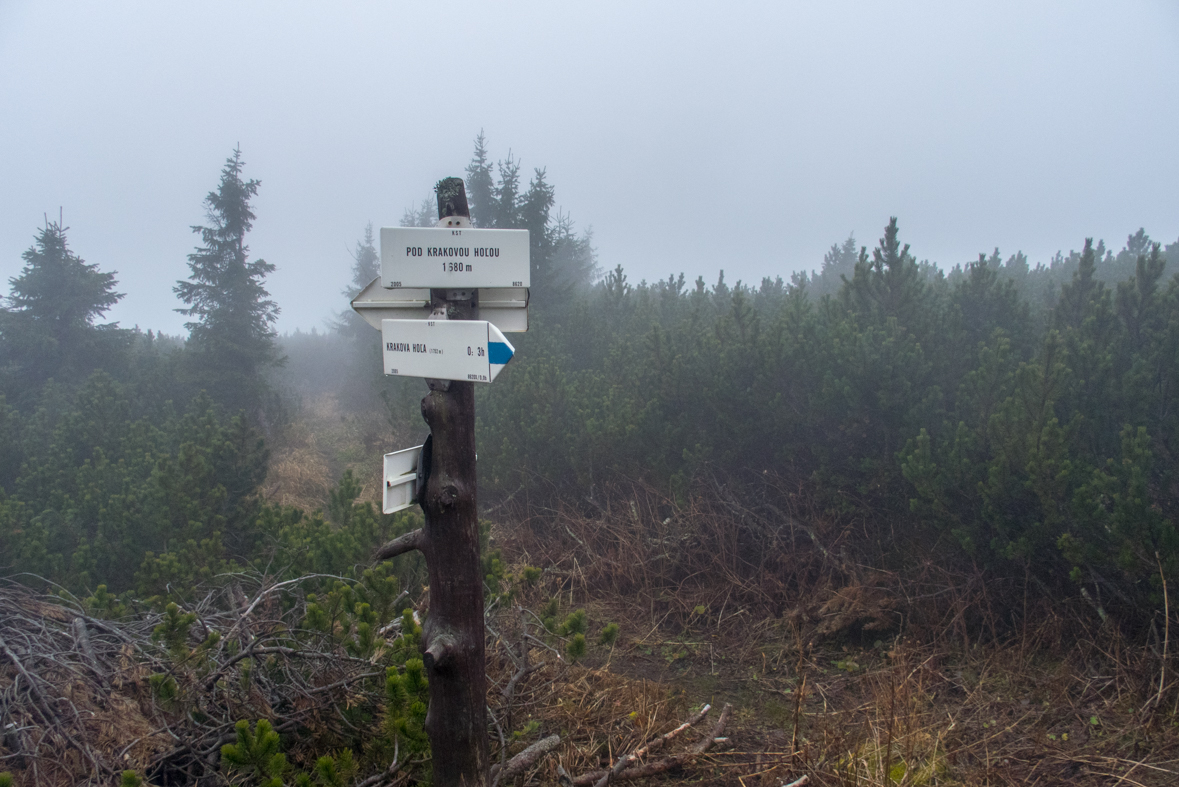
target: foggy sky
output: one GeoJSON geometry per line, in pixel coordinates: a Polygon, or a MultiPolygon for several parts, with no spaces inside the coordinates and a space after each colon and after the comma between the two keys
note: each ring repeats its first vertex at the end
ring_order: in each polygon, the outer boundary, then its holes
{"type": "Polygon", "coordinates": [[[4,294],[45,215],[63,213],[73,251],[105,270],[116,270],[124,299],[107,317],[125,325],[183,333],[172,285],[189,274],[185,259],[198,240],[188,227],[205,221],[202,203],[235,145],[241,145],[247,176],[261,180],[250,250],[278,267],[266,284],[281,308],[280,331],[320,327],[344,307],[352,250],[366,223],[391,226],[443,176],[462,175],[481,128],[496,159],[514,153],[526,174],[545,166],[561,207],[583,228],[592,225],[602,268],[623,264],[632,282],[679,273],[748,281],[819,267],[825,250],[851,233],[871,249],[894,214],[915,256],[950,267],[999,246],[1004,256],[1022,249],[1035,264],[1096,236],[1117,250],[1139,226],[1166,244],[1179,238],[1179,8],[1177,2],[625,3],[116,3],[93,4],[0,0],[0,280],[4,294]]]}

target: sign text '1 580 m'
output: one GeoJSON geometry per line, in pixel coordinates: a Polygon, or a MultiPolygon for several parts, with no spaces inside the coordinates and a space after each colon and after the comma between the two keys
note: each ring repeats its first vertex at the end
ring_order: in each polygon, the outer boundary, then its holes
{"type": "Polygon", "coordinates": [[[382,283],[387,288],[439,287],[456,288],[530,287],[530,252],[528,231],[466,228],[381,228],[382,283]]]}

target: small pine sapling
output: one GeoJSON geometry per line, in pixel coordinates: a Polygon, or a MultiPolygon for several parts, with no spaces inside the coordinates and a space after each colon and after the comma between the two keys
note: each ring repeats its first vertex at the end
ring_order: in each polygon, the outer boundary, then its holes
{"type": "Polygon", "coordinates": [[[82,605],[90,616],[110,620],[120,618],[127,614],[127,609],[117,595],[109,593],[107,585],[100,583],[92,595],[82,601],[82,605]]]}
{"type": "Polygon", "coordinates": [[[587,647],[586,639],[584,633],[576,633],[568,642],[566,646],[566,653],[572,662],[576,662],[585,654],[587,647]]]}
{"type": "Polygon", "coordinates": [[[240,690],[243,695],[247,695],[252,680],[253,668],[254,664],[253,659],[247,657],[240,662],[239,679],[239,686],[240,690]]]}
{"type": "Polygon", "coordinates": [[[565,618],[558,631],[559,635],[565,637],[573,635],[584,635],[587,628],[587,617],[584,610],[576,610],[565,618]]]}
{"type": "Polygon", "coordinates": [[[307,628],[326,633],[330,632],[332,627],[332,621],[326,610],[317,603],[317,595],[313,593],[307,595],[307,604],[306,611],[302,625],[307,628]]]}
{"type": "Polygon", "coordinates": [[[323,787],[347,787],[353,784],[355,780],[357,769],[351,750],[346,748],[335,757],[329,756],[320,757],[317,761],[314,770],[317,781],[323,787]]]}
{"type": "Polygon", "coordinates": [[[379,619],[383,621],[388,620],[395,616],[395,606],[401,597],[401,582],[393,572],[395,568],[394,563],[386,561],[373,568],[366,569],[362,574],[361,586],[366,592],[370,604],[375,611],[379,619]]]}
{"type": "Polygon", "coordinates": [[[404,674],[399,673],[394,666],[387,669],[385,693],[386,701],[384,725],[385,733],[390,739],[399,741],[402,750],[409,754],[425,753],[430,746],[424,728],[428,699],[428,684],[422,659],[410,659],[405,662],[404,674]]]}
{"type": "Polygon", "coordinates": [[[162,641],[174,658],[183,660],[188,654],[187,641],[189,630],[196,621],[197,617],[195,613],[181,613],[178,605],[174,602],[169,602],[166,607],[164,617],[160,624],[153,629],[152,640],[157,642],[162,641]]]}
{"type": "Polygon", "coordinates": [[[392,646],[392,658],[395,663],[405,663],[420,652],[422,629],[421,625],[415,620],[413,609],[407,608],[402,612],[401,634],[392,646]]]}
{"type": "Polygon", "coordinates": [[[286,757],[279,749],[280,739],[268,720],[262,719],[257,722],[255,729],[251,731],[249,721],[239,720],[235,726],[237,740],[235,744],[227,744],[221,748],[222,761],[228,770],[242,773],[246,776],[257,779],[260,787],[283,787],[283,774],[287,767],[286,757]]]}
{"type": "Polygon", "coordinates": [[[349,529],[356,508],[361,508],[355,504],[362,491],[362,485],[356,477],[350,467],[344,473],[335,489],[329,490],[328,519],[342,530],[349,529]]]}
{"type": "Polygon", "coordinates": [[[547,631],[551,633],[556,633],[558,627],[556,621],[560,608],[560,603],[558,597],[552,597],[541,611],[540,615],[541,621],[547,631]]]}
{"type": "Polygon", "coordinates": [[[514,586],[509,582],[501,551],[497,550],[483,555],[482,560],[482,568],[484,575],[485,591],[488,604],[497,601],[505,603],[511,600],[515,592],[514,586]]]}
{"type": "Polygon", "coordinates": [[[179,686],[173,677],[165,673],[157,673],[149,676],[149,683],[153,697],[161,708],[167,711],[172,711],[177,707],[180,693],[179,686]]]}
{"type": "Polygon", "coordinates": [[[512,736],[513,741],[517,741],[534,736],[541,726],[540,720],[532,719],[522,729],[514,730],[512,736]]]}
{"type": "Polygon", "coordinates": [[[377,644],[377,635],[378,623],[377,616],[368,603],[358,602],[354,608],[354,616],[356,620],[355,631],[355,638],[345,643],[346,650],[353,656],[359,658],[367,658],[373,654],[377,644]]]}
{"type": "Polygon", "coordinates": [[[598,644],[604,646],[612,646],[617,640],[620,629],[619,624],[612,622],[606,625],[602,630],[598,639],[598,644]]]}

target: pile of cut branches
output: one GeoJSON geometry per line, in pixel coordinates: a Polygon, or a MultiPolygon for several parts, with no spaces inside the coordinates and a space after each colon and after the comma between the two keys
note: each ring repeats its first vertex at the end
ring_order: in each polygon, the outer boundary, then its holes
{"type": "Polygon", "coordinates": [[[319,600],[306,587],[323,588],[323,577],[307,577],[276,583],[240,575],[185,608],[118,610],[118,617],[106,620],[91,599],[39,594],[20,584],[0,585],[0,771],[12,771],[19,784],[110,783],[113,776],[131,769],[154,783],[190,783],[219,772],[223,746],[237,740],[236,724],[242,720],[268,719],[279,733],[298,730],[304,744],[291,753],[295,762],[313,762],[317,755],[360,744],[366,755],[384,755],[368,743],[375,720],[385,715],[387,671],[415,655],[399,628],[413,617],[395,618],[400,598],[386,599],[379,619],[372,610],[379,594],[363,582],[341,585],[319,600]]]}
{"type": "MultiPolygon", "coordinates": [[[[420,614],[393,578],[376,569],[356,581],[315,575],[283,581],[235,574],[182,607],[171,602],[162,609],[118,600],[102,592],[83,600],[59,591],[42,593],[11,581],[0,586],[0,773],[11,772],[17,785],[112,784],[127,770],[151,784],[256,784],[277,776],[282,782],[334,783],[368,787],[429,781],[430,751],[422,729],[427,691],[420,669],[420,614]],[[247,765],[264,750],[269,753],[262,765],[247,765]]],[[[631,779],[684,767],[721,741],[729,708],[693,742],[687,731],[705,719],[709,706],[694,711],[671,698],[665,687],[570,663],[560,640],[523,606],[489,606],[489,715],[494,785],[559,780],[582,786],[631,779]]]]}

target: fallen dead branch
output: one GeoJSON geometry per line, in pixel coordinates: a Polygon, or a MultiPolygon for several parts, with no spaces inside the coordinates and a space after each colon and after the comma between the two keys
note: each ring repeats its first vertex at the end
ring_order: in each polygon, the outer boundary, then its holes
{"type": "Polygon", "coordinates": [[[655,775],[686,764],[708,751],[721,736],[731,714],[731,706],[726,703],[716,725],[696,743],[683,752],[650,763],[636,764],[646,754],[661,747],[677,735],[704,718],[711,706],[705,705],[701,711],[678,727],[629,754],[621,756],[611,769],[590,771],[572,779],[571,783],[576,787],[604,787],[612,781],[624,781],[655,775]]]}
{"type": "Polygon", "coordinates": [[[561,742],[560,736],[555,734],[542,739],[531,745],[516,755],[501,768],[497,765],[492,767],[492,787],[496,787],[502,779],[509,779],[529,769],[543,756],[557,747],[561,742]]]}

